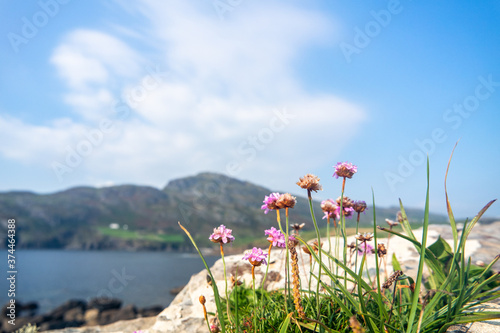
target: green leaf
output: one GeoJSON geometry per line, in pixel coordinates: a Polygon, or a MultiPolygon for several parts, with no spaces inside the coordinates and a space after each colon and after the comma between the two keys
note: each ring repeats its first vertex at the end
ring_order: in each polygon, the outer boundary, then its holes
{"type": "Polygon", "coordinates": [[[435,256],[443,266],[445,272],[449,269],[449,265],[452,258],[453,258],[453,254],[451,246],[440,236],[439,236],[437,240],[431,245],[428,248],[435,256]]]}
{"type": "Polygon", "coordinates": [[[291,318],[293,314],[293,312],[292,312],[290,313],[289,313],[283,322],[280,326],[280,328],[279,333],[286,333],[288,329],[288,327],[290,323],[291,318]]]}

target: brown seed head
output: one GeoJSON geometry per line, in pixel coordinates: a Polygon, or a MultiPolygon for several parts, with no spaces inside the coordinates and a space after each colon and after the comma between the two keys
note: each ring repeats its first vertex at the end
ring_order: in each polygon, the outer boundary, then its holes
{"type": "Polygon", "coordinates": [[[359,233],[354,237],[359,240],[357,241],[366,242],[371,241],[373,238],[373,234],[371,233],[362,233],[364,234],[359,233]]]}
{"type": "Polygon", "coordinates": [[[387,224],[391,227],[393,227],[399,225],[399,222],[394,221],[386,218],[385,220],[387,224]]]}
{"type": "Polygon", "coordinates": [[[387,253],[387,249],[386,249],[384,244],[383,243],[379,243],[377,247],[377,251],[378,257],[384,257],[387,253]]]}
{"type": "Polygon", "coordinates": [[[402,223],[404,219],[401,211],[398,211],[396,218],[396,220],[400,223],[402,223]]]}
{"type": "Polygon", "coordinates": [[[233,274],[231,274],[230,278],[230,282],[233,288],[237,285],[238,285],[238,286],[242,284],[243,282],[239,280],[236,280],[233,274]]]}
{"type": "Polygon", "coordinates": [[[338,206],[337,205],[333,200],[329,199],[321,202],[321,208],[324,212],[335,213],[336,210],[338,206]]]}
{"type": "Polygon", "coordinates": [[[296,198],[294,197],[289,193],[284,193],[286,194],[282,194],[276,202],[276,205],[279,209],[284,208],[292,208],[294,207],[296,202],[296,198]]]}
{"type": "Polygon", "coordinates": [[[339,206],[341,205],[341,200],[343,203],[342,206],[344,210],[347,208],[353,207],[354,202],[348,197],[343,195],[343,201],[341,199],[342,197],[338,197],[336,201],[339,206]]]}
{"type": "Polygon", "coordinates": [[[364,212],[366,210],[367,206],[366,202],[362,201],[355,201],[353,205],[353,208],[358,214],[364,212]]]}
{"type": "Polygon", "coordinates": [[[318,190],[322,190],[322,186],[319,184],[320,178],[311,174],[308,174],[303,177],[298,179],[300,180],[296,183],[296,184],[302,188],[311,191],[317,192],[318,190]]]}
{"type": "Polygon", "coordinates": [[[206,303],[206,299],[202,294],[199,298],[199,302],[203,305],[206,303]]]}
{"type": "Polygon", "coordinates": [[[305,225],[305,223],[300,224],[294,223],[296,224],[290,225],[294,230],[295,234],[299,234],[298,233],[305,225]]]}
{"type": "Polygon", "coordinates": [[[212,280],[209,274],[207,274],[206,277],[207,284],[210,286],[212,285],[212,280]]]}
{"type": "Polygon", "coordinates": [[[389,287],[396,281],[399,276],[403,275],[403,272],[399,270],[395,271],[382,285],[382,287],[385,289],[391,288],[389,287]]]}

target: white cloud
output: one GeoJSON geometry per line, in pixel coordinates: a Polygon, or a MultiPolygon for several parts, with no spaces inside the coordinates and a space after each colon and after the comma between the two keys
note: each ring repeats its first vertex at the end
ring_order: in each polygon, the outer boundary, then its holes
{"type": "MultiPolygon", "coordinates": [[[[293,69],[302,51],[333,37],[330,31],[334,25],[318,12],[300,10],[287,5],[267,5],[264,9],[255,3],[237,9],[229,21],[221,21],[213,9],[202,4],[197,7],[191,2],[159,2],[143,1],[138,10],[151,22],[149,38],[155,38],[162,58],[155,64],[168,70],[170,75],[151,81],[151,74],[141,65],[151,56],[104,32],[81,29],[70,33],[54,51],[51,61],[69,88],[63,99],[84,119],[81,125],[73,121],[58,122],[45,126],[32,126],[13,120],[0,120],[30,134],[23,138],[17,135],[19,151],[3,148],[1,152],[9,158],[34,162],[39,159],[64,162],[67,145],[74,148],[87,138],[82,133],[98,129],[101,121],[109,118],[115,131],[104,135],[78,167],[89,183],[128,182],[161,186],[171,178],[208,170],[229,173],[228,164],[234,162],[240,166],[237,176],[252,180],[282,167],[290,174],[301,175],[305,166],[323,163],[348,143],[365,116],[361,107],[336,96],[311,94],[293,69]],[[122,120],[113,119],[113,100],[120,100],[139,91],[143,94],[130,105],[134,111],[122,120]],[[337,134],[335,143],[322,143],[324,135],[333,131],[337,134]],[[49,139],[44,142],[37,140],[42,134],[49,139]]],[[[277,185],[284,176],[274,178],[268,185],[277,185]]]]}

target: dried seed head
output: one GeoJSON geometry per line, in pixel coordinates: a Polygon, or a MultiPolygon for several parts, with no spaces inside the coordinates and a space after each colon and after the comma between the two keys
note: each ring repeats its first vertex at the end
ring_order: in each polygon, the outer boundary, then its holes
{"type": "Polygon", "coordinates": [[[345,196],[344,195],[342,199],[342,197],[338,197],[336,201],[339,207],[341,204],[342,201],[342,206],[344,210],[347,208],[352,208],[354,203],[349,197],[345,196]]]}
{"type": "Polygon", "coordinates": [[[335,213],[335,210],[336,212],[338,206],[336,202],[331,199],[328,199],[321,202],[321,208],[324,212],[335,213]]]}
{"type": "Polygon", "coordinates": [[[285,193],[280,196],[276,203],[276,205],[279,209],[282,208],[292,208],[294,207],[296,202],[296,198],[294,197],[289,193],[285,193]]]}
{"type": "Polygon", "coordinates": [[[387,255],[387,249],[386,249],[384,244],[383,243],[379,243],[377,246],[377,253],[378,257],[385,257],[383,256],[387,255]]]}
{"type": "Polygon", "coordinates": [[[199,298],[199,302],[203,305],[206,303],[206,299],[202,294],[199,298]]]}
{"type": "Polygon", "coordinates": [[[366,232],[362,234],[360,233],[358,233],[355,237],[358,241],[363,242],[367,242],[372,240],[373,238],[373,233],[366,233],[366,232]]]}
{"type": "Polygon", "coordinates": [[[391,275],[382,285],[383,288],[386,289],[390,288],[391,285],[396,281],[399,276],[403,275],[403,272],[399,270],[398,270],[391,274],[391,275]]]}
{"type": "Polygon", "coordinates": [[[308,174],[303,177],[298,179],[300,180],[296,183],[296,184],[302,188],[311,191],[317,192],[318,190],[322,190],[322,186],[319,184],[320,178],[311,174],[308,174]]]}
{"type": "Polygon", "coordinates": [[[358,214],[364,212],[366,210],[367,206],[366,202],[364,201],[356,201],[353,203],[353,207],[354,211],[358,213],[358,214]]]}
{"type": "Polygon", "coordinates": [[[207,274],[206,277],[207,284],[210,286],[212,285],[212,280],[209,274],[207,274]]]}
{"type": "Polygon", "coordinates": [[[394,221],[386,218],[385,220],[387,224],[391,227],[393,227],[399,225],[399,222],[394,221]]]}
{"type": "Polygon", "coordinates": [[[298,224],[296,223],[292,225],[290,225],[294,231],[295,234],[299,234],[298,233],[305,225],[305,223],[298,224]]]}
{"type": "Polygon", "coordinates": [[[238,286],[243,284],[243,282],[239,280],[236,280],[233,274],[231,274],[230,277],[230,282],[233,288],[237,285],[238,286]]]}
{"type": "Polygon", "coordinates": [[[404,219],[401,211],[398,211],[396,218],[397,222],[402,223],[404,219]]]}

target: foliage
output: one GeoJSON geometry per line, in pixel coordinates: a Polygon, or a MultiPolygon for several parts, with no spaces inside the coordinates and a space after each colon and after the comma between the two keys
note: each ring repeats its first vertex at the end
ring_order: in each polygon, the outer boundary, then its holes
{"type": "MultiPolygon", "coordinates": [[[[492,271],[492,266],[500,257],[496,256],[493,261],[484,267],[473,265],[465,256],[465,246],[467,238],[475,225],[494,200],[490,202],[470,221],[464,222],[463,231],[459,232],[447,195],[446,202],[450,224],[453,232],[455,244],[451,245],[441,238],[427,246],[427,233],[429,226],[429,163],[427,163],[427,192],[421,239],[417,239],[410,224],[402,202],[400,202],[402,232],[398,229],[377,227],[376,202],[373,196],[373,234],[358,234],[357,239],[366,246],[373,239],[375,246],[381,234],[403,238],[413,244],[420,256],[416,277],[405,275],[397,259],[393,256],[393,274],[383,282],[378,255],[369,257],[365,254],[357,256],[354,266],[346,261],[347,247],[316,251],[303,237],[296,237],[308,250],[318,270],[309,272],[311,279],[317,281],[317,287],[296,290],[295,284],[285,290],[266,291],[261,288],[238,286],[234,287],[228,297],[220,296],[215,283],[212,284],[217,305],[217,316],[221,332],[355,332],[392,333],[445,332],[450,325],[500,318],[500,312],[491,311],[479,312],[475,311],[478,305],[499,297],[500,291],[493,289],[500,285],[499,274],[492,271]],[[364,271],[368,260],[375,260],[376,273],[374,278],[364,271]],[[424,277],[424,265],[429,270],[428,276],[424,277]]],[[[320,244],[320,233],[314,214],[310,190],[308,194],[312,221],[316,228],[317,240],[320,244]]],[[[346,240],[345,215],[338,221],[341,236],[346,240]]],[[[292,275],[294,275],[294,246],[291,242],[287,249],[291,255],[292,275]]],[[[278,211],[277,218],[281,231],[288,235],[288,229],[283,232],[278,211]]],[[[187,230],[183,228],[197,249],[196,244],[187,230]]],[[[345,177],[341,194],[344,198],[345,177]]],[[[212,279],[210,268],[206,266],[212,279]]],[[[289,225],[287,208],[287,225],[289,225]]]]}

